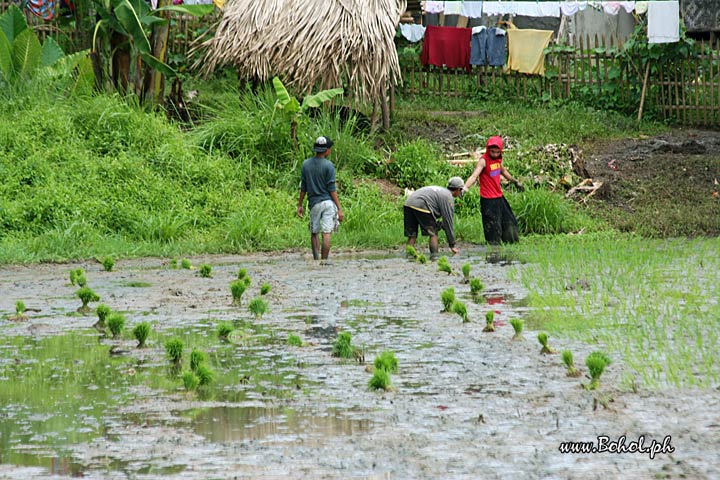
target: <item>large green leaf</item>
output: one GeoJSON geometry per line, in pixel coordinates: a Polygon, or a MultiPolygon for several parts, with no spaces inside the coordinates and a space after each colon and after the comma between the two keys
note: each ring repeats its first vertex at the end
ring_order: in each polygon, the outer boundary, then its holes
{"type": "Polygon", "coordinates": [[[0,28],[4,33],[9,43],[12,44],[17,36],[22,32],[28,28],[25,17],[19,8],[11,3],[11,4],[7,11],[0,16],[0,28]]]}
{"type": "Polygon", "coordinates": [[[78,60],[75,76],[75,81],[73,85],[73,90],[75,94],[79,94],[90,95],[93,90],[95,82],[95,77],[91,59],[89,57],[86,50],[85,55],[78,60]]]}
{"type": "Polygon", "coordinates": [[[290,95],[279,78],[274,76],[273,83],[277,99],[276,106],[277,106],[287,112],[293,114],[299,112],[300,108],[298,100],[290,95]]]}
{"type": "Polygon", "coordinates": [[[12,53],[12,46],[8,41],[4,33],[0,32],[0,75],[9,83],[14,77],[14,71],[12,53]]]}
{"type": "Polygon", "coordinates": [[[141,52],[142,60],[154,69],[160,72],[167,77],[172,78],[177,76],[177,72],[168,65],[152,55],[141,52]]]}
{"type": "Polygon", "coordinates": [[[303,100],[302,107],[304,111],[307,108],[314,108],[318,107],[323,103],[329,100],[338,95],[342,95],[344,92],[343,88],[336,88],[334,89],[324,90],[317,93],[313,95],[306,96],[303,100]]]}
{"type": "Polygon", "coordinates": [[[196,4],[194,5],[171,5],[159,8],[154,12],[165,11],[171,11],[200,17],[209,14],[213,12],[214,8],[214,4],[196,4]]]}
{"type": "Polygon", "coordinates": [[[52,37],[47,37],[43,45],[42,46],[40,62],[40,66],[45,67],[52,66],[58,61],[65,55],[62,49],[52,37]]]}
{"type": "Polygon", "coordinates": [[[115,14],[119,22],[132,38],[135,46],[141,53],[151,53],[150,43],[142,25],[138,13],[128,0],[124,0],[115,7],[115,14]]]}
{"type": "Polygon", "coordinates": [[[29,75],[36,70],[40,62],[41,50],[41,46],[36,34],[33,30],[26,29],[17,36],[13,43],[13,62],[16,74],[20,77],[24,77],[29,75]]]}

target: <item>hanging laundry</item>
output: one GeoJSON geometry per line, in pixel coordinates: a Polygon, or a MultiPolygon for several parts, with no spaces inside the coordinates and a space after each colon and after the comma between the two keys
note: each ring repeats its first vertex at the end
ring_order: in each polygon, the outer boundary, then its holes
{"type": "Polygon", "coordinates": [[[56,17],[57,0],[28,0],[27,7],[30,12],[46,21],[49,21],[56,17]]]}
{"type": "Polygon", "coordinates": [[[534,17],[560,17],[560,2],[542,2],[522,1],[520,2],[514,2],[514,12],[516,15],[520,15],[534,17]]]}
{"type": "Polygon", "coordinates": [[[580,8],[577,1],[568,1],[560,3],[560,8],[563,15],[567,16],[571,16],[578,12],[580,8]]]}
{"type": "Polygon", "coordinates": [[[637,1],[635,5],[635,13],[639,14],[643,14],[647,12],[648,10],[648,1],[637,1]]]}
{"type": "Polygon", "coordinates": [[[463,1],[446,1],[444,7],[444,11],[445,15],[462,15],[462,7],[463,1]]]}
{"type": "Polygon", "coordinates": [[[549,2],[539,2],[540,10],[540,15],[538,16],[545,17],[556,17],[554,18],[560,17],[560,2],[553,1],[549,2]]]}
{"type": "Polygon", "coordinates": [[[417,24],[400,24],[401,35],[402,34],[404,38],[413,43],[417,42],[423,39],[425,32],[425,26],[417,24]]]}
{"type": "Polygon", "coordinates": [[[635,8],[635,1],[623,1],[619,2],[622,7],[626,12],[627,13],[632,13],[635,8]]]}
{"type": "Polygon", "coordinates": [[[470,63],[472,65],[486,65],[487,61],[487,45],[488,29],[484,26],[472,28],[471,44],[470,63]]]}
{"type": "Polygon", "coordinates": [[[603,9],[607,15],[618,15],[619,11],[621,7],[619,2],[611,1],[609,2],[604,2],[603,5],[603,9]]]}
{"type": "Polygon", "coordinates": [[[505,65],[507,56],[507,41],[506,30],[497,27],[493,27],[488,30],[486,49],[489,66],[501,66],[505,65]]]}
{"type": "Polygon", "coordinates": [[[648,7],[648,43],[670,43],[679,41],[679,4],[677,0],[672,1],[650,1],[648,7]]]}
{"type": "Polygon", "coordinates": [[[515,3],[512,1],[483,1],[483,13],[487,15],[499,15],[515,13],[515,9],[511,6],[515,3]]]}
{"type": "Polygon", "coordinates": [[[508,42],[508,54],[507,69],[524,73],[544,75],[544,71],[545,55],[544,50],[552,39],[553,34],[553,30],[515,29],[507,30],[508,42]]]}
{"type": "Polygon", "coordinates": [[[426,1],[425,4],[425,12],[428,13],[442,13],[444,10],[444,2],[442,1],[426,1]]]}
{"type": "Polygon", "coordinates": [[[463,68],[470,69],[470,48],[472,29],[467,28],[427,26],[425,32],[421,57],[421,63],[424,65],[432,65],[450,68],[463,68]]]}
{"type": "Polygon", "coordinates": [[[482,16],[483,6],[483,1],[464,1],[461,15],[471,18],[479,18],[482,16]]]}

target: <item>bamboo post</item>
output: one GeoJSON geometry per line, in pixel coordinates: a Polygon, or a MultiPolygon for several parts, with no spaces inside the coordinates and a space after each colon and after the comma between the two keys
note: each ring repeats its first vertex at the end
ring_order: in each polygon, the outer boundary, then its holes
{"type": "Polygon", "coordinates": [[[640,122],[642,118],[643,111],[646,93],[646,90],[649,76],[650,68],[650,61],[648,60],[645,71],[643,83],[642,87],[641,96],[638,114],[637,121],[640,122]]]}
{"type": "Polygon", "coordinates": [[[701,60],[702,53],[695,58],[693,58],[694,62],[694,71],[695,75],[692,83],[694,88],[695,96],[695,124],[701,124],[700,112],[699,93],[700,88],[704,88],[704,84],[700,82],[700,76],[699,71],[698,64],[701,60]]]}
{"type": "Polygon", "coordinates": [[[685,72],[684,65],[682,65],[680,73],[681,73],[681,82],[680,89],[682,96],[682,103],[683,122],[686,126],[688,122],[688,105],[686,99],[686,94],[685,89],[686,83],[685,72]]]}

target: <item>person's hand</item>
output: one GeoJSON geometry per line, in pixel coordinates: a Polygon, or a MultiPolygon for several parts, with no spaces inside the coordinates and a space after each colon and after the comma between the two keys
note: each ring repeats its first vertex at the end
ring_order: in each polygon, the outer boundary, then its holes
{"type": "Polygon", "coordinates": [[[302,205],[299,205],[297,208],[297,215],[302,218],[304,214],[304,209],[302,205]]]}
{"type": "Polygon", "coordinates": [[[462,195],[466,194],[469,190],[468,187],[464,186],[463,185],[462,191],[462,195]]]}
{"type": "Polygon", "coordinates": [[[344,214],[342,210],[340,209],[338,209],[337,215],[339,223],[344,221],[344,214]]]}
{"type": "Polygon", "coordinates": [[[455,247],[453,247],[451,248],[450,249],[454,256],[455,255],[459,253],[459,249],[455,247]]]}
{"type": "Polygon", "coordinates": [[[518,190],[518,191],[523,192],[525,189],[523,185],[516,179],[514,179],[513,182],[518,190]]]}

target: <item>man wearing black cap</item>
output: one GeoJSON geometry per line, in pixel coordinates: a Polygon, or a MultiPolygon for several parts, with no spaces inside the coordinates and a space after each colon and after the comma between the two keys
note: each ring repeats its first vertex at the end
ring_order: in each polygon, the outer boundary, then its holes
{"type": "Polygon", "coordinates": [[[313,150],[317,154],[303,162],[301,173],[301,180],[297,212],[301,218],[304,214],[303,202],[306,193],[308,197],[308,207],[310,211],[310,226],[312,251],[314,260],[322,259],[324,263],[329,257],[331,234],[344,219],[344,217],[336,190],[336,174],[334,165],[328,160],[332,149],[333,141],[324,135],[316,139],[313,150]],[[322,233],[322,248],[320,244],[318,233],[322,233]]]}
{"type": "Polygon", "coordinates": [[[445,231],[450,249],[455,255],[459,250],[455,247],[454,226],[454,199],[463,194],[464,181],[459,177],[451,177],[448,182],[447,188],[436,186],[429,186],[421,188],[410,195],[404,205],[404,232],[409,244],[415,246],[419,226],[423,235],[429,236],[429,245],[431,254],[436,255],[439,249],[438,238],[438,232],[441,228],[445,231]]]}

